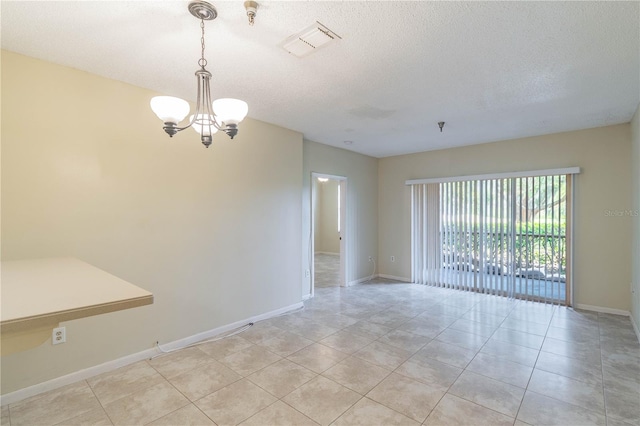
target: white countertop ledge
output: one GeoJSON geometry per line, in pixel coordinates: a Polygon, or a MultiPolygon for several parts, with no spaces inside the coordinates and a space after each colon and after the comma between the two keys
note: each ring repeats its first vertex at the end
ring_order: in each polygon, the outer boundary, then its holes
{"type": "Polygon", "coordinates": [[[74,258],[47,258],[24,260],[2,261],[0,268],[0,283],[1,329],[2,333],[22,331],[70,320],[152,304],[154,296],[149,292],[89,264],[74,258]]]}

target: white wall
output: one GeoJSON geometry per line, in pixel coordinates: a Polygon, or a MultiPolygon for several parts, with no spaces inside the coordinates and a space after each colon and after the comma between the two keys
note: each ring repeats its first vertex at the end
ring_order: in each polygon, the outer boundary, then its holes
{"type": "Polygon", "coordinates": [[[632,177],[631,193],[633,217],[631,258],[632,260],[632,285],[633,289],[632,306],[632,319],[635,323],[637,333],[640,333],[640,104],[631,123],[632,154],[631,155],[632,177]]]}
{"type": "Polygon", "coordinates": [[[609,216],[606,211],[625,211],[631,209],[631,165],[628,159],[631,155],[630,124],[614,126],[428,152],[379,159],[379,260],[381,274],[410,278],[410,192],[404,181],[412,179],[470,175],[499,172],[535,170],[577,166],[582,167],[582,173],[577,177],[575,191],[575,206],[574,275],[576,304],[590,305],[626,311],[630,310],[630,276],[631,216],[609,216]],[[392,255],[396,257],[396,262],[389,262],[392,255]]]}
{"type": "MultiPolygon", "coordinates": [[[[302,269],[310,270],[312,261],[310,257],[311,205],[311,173],[315,172],[346,177],[347,181],[346,230],[347,246],[346,251],[348,268],[346,282],[351,282],[370,276],[372,272],[372,265],[368,260],[368,256],[376,256],[378,244],[378,225],[377,202],[378,191],[377,178],[378,159],[349,151],[305,140],[304,145],[303,175],[302,246],[304,255],[302,261],[302,269]]],[[[304,278],[302,286],[303,295],[309,295],[311,282],[309,278],[304,278]]]]}
{"type": "Polygon", "coordinates": [[[301,252],[302,134],[252,119],[244,120],[234,141],[219,133],[208,150],[202,146],[196,133],[189,129],[171,138],[164,134],[161,123],[148,107],[153,92],[76,70],[2,51],[2,259],[74,256],[154,293],[154,305],[63,323],[67,328],[67,343],[53,347],[49,341],[33,350],[2,357],[2,394],[153,347],[155,341],[168,342],[296,303],[301,300],[301,252]]]}
{"type": "Polygon", "coordinates": [[[330,179],[325,182],[318,182],[316,178],[315,183],[315,189],[317,194],[314,233],[314,243],[315,251],[319,252],[336,254],[340,254],[340,244],[338,228],[338,189],[339,181],[335,179],[330,179]]]}

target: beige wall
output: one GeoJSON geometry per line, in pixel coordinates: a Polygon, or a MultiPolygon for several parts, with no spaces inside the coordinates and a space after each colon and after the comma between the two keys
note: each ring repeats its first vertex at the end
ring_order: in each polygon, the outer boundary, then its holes
{"type": "Polygon", "coordinates": [[[63,323],[67,328],[67,343],[53,347],[50,341],[35,349],[2,358],[2,394],[153,347],[155,341],[168,342],[297,303],[301,300],[301,250],[302,134],[251,119],[242,122],[239,135],[231,142],[224,134],[216,136],[210,149],[203,148],[196,133],[189,129],[171,139],[161,130],[162,124],[148,107],[152,92],[76,70],[2,51],[2,259],[74,256],[154,293],[154,305],[63,323]]]}
{"type": "Polygon", "coordinates": [[[314,247],[316,252],[340,254],[340,243],[338,229],[338,189],[339,181],[334,179],[329,180],[321,183],[315,180],[317,197],[316,204],[317,211],[314,217],[315,221],[314,230],[314,247]]]}
{"type": "MultiPolygon", "coordinates": [[[[377,165],[379,160],[361,154],[305,140],[304,144],[303,185],[303,194],[302,249],[305,254],[302,260],[303,269],[310,270],[311,266],[310,252],[311,210],[311,196],[310,192],[311,178],[311,173],[315,172],[346,177],[347,181],[346,226],[346,259],[348,266],[347,282],[355,281],[371,275],[373,265],[368,260],[369,256],[376,256],[378,244],[378,215],[377,208],[378,202],[377,165]]],[[[303,282],[303,296],[310,293],[310,278],[305,278],[303,282]]]]}
{"type": "Polygon", "coordinates": [[[632,317],[635,322],[636,327],[640,327],[640,104],[631,122],[632,148],[631,162],[632,168],[632,183],[631,187],[632,211],[635,216],[632,216],[632,249],[631,253],[632,265],[632,285],[633,289],[632,306],[632,317]]]}
{"type": "Polygon", "coordinates": [[[577,178],[575,193],[575,256],[574,261],[575,303],[629,311],[630,307],[630,234],[631,220],[630,216],[614,217],[606,214],[606,210],[621,211],[631,209],[630,125],[613,126],[429,152],[379,159],[379,243],[380,273],[409,279],[410,275],[410,192],[404,181],[412,179],[482,174],[487,173],[546,169],[575,166],[582,167],[582,172],[577,178]],[[390,262],[390,256],[396,256],[396,263],[390,262]]]}

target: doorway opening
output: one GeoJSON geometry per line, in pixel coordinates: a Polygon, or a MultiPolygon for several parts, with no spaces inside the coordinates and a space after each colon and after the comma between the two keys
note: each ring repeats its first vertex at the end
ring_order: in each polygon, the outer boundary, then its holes
{"type": "Polygon", "coordinates": [[[311,195],[312,199],[311,206],[311,295],[313,296],[316,288],[346,286],[346,203],[347,181],[346,177],[316,173],[312,173],[311,195]]]}

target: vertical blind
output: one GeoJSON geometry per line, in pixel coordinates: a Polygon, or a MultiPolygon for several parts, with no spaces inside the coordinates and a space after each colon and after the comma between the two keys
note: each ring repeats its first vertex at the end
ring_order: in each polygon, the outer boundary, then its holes
{"type": "Polygon", "coordinates": [[[570,304],[571,254],[572,177],[579,169],[565,169],[566,173],[546,174],[500,177],[479,177],[441,182],[431,180],[407,181],[411,186],[412,224],[412,281],[417,283],[552,303],[570,304]]]}

